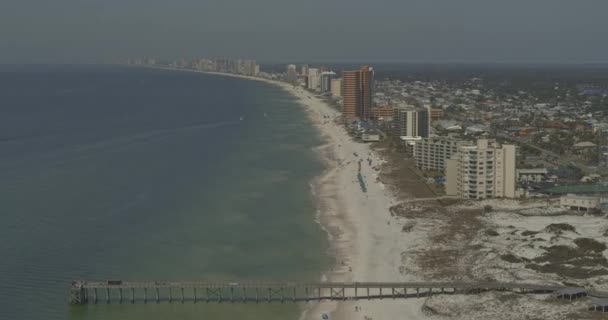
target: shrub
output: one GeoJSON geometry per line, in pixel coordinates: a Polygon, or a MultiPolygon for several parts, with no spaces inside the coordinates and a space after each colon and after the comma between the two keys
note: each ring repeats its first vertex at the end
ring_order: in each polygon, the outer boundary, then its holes
{"type": "Polygon", "coordinates": [[[532,236],[537,234],[539,232],[533,231],[524,231],[520,234],[523,236],[532,236]]]}
{"type": "Polygon", "coordinates": [[[485,233],[486,235],[494,237],[499,235],[500,234],[496,231],[492,229],[487,229],[485,233]]]}
{"type": "Polygon", "coordinates": [[[564,223],[559,223],[557,224],[551,224],[549,225],[544,229],[548,232],[553,232],[559,234],[560,234],[565,231],[576,232],[576,228],[571,225],[564,223]]]}
{"type": "Polygon", "coordinates": [[[586,251],[601,252],[607,249],[605,244],[590,238],[578,238],[574,240],[575,244],[581,249],[586,251]]]}
{"type": "Polygon", "coordinates": [[[604,213],[603,212],[601,209],[597,208],[594,208],[589,211],[589,212],[591,215],[600,216],[604,213]]]}
{"type": "Polygon", "coordinates": [[[521,259],[516,256],[512,254],[504,254],[506,255],[501,255],[500,258],[504,261],[511,263],[517,263],[521,262],[521,259]]]}
{"type": "Polygon", "coordinates": [[[411,232],[413,229],[414,225],[413,223],[411,224],[407,224],[403,225],[402,230],[402,232],[411,232]]]}

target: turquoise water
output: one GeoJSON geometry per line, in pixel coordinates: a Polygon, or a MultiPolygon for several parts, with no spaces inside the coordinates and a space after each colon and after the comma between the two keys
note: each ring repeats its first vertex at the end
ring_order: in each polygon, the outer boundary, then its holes
{"type": "Polygon", "coordinates": [[[275,87],[252,81],[200,74],[134,68],[85,66],[35,67],[4,66],[0,69],[0,251],[3,261],[0,265],[0,310],[2,319],[290,319],[298,317],[298,307],[294,305],[184,304],[111,305],[67,306],[67,289],[72,279],[177,280],[317,279],[331,261],[326,252],[327,238],[314,221],[315,207],[308,183],[324,169],[312,149],[321,142],[304,113],[289,95],[275,87]]]}

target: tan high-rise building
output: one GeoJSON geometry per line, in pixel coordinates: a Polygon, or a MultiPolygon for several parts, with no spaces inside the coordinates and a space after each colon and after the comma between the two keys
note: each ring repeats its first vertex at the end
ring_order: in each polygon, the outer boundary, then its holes
{"type": "Polygon", "coordinates": [[[360,70],[352,71],[342,71],[342,85],[341,92],[343,99],[343,117],[350,119],[358,118],[362,120],[369,119],[372,113],[374,74],[373,68],[366,66],[362,66],[360,70]]]}
{"type": "Polygon", "coordinates": [[[465,199],[506,198],[513,198],[516,196],[515,187],[515,179],[516,149],[514,145],[503,145],[502,147],[492,140],[480,139],[475,146],[459,146],[458,151],[451,159],[446,161],[446,194],[451,195],[456,195],[465,199]]]}
{"type": "Polygon", "coordinates": [[[337,97],[341,97],[341,95],[342,79],[332,79],[331,82],[331,92],[333,96],[337,97]]]}

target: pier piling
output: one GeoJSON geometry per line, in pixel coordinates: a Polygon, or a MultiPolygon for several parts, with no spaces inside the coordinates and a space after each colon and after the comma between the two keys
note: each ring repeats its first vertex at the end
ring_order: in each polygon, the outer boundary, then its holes
{"type": "Polygon", "coordinates": [[[70,290],[70,296],[69,300],[70,304],[84,304],[88,303],[88,294],[86,286],[85,288],[85,283],[81,281],[73,281],[70,290]]]}

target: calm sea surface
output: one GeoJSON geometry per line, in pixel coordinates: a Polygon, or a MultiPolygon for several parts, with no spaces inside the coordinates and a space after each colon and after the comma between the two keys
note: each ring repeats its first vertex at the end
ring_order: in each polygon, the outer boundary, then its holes
{"type": "Polygon", "coordinates": [[[78,66],[0,66],[0,280],[0,319],[292,319],[298,317],[299,308],[290,304],[259,305],[180,303],[67,306],[67,290],[71,279],[176,280],[316,279],[331,261],[326,252],[326,237],[314,220],[316,210],[308,182],[323,170],[312,149],[321,142],[304,114],[291,97],[275,87],[252,81],[200,74],[122,67],[78,66]]]}

